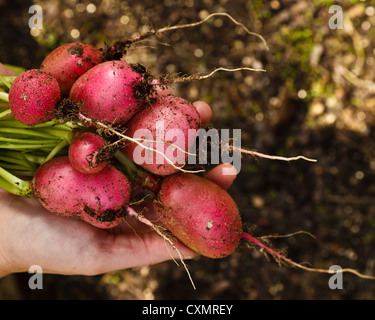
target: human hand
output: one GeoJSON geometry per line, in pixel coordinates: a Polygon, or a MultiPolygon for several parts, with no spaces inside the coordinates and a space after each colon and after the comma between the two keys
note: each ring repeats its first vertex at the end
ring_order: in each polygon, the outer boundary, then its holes
{"type": "MultiPolygon", "coordinates": [[[[167,260],[179,258],[178,252],[165,246],[169,246],[162,237],[140,222],[136,222],[129,217],[119,226],[110,230],[99,229],[79,220],[55,215],[45,210],[35,198],[22,198],[5,192],[0,192],[0,276],[4,276],[10,273],[28,271],[30,266],[39,265],[45,273],[71,275],[75,274],[84,275],[94,275],[138,266],[154,264],[167,260]]],[[[233,167],[233,175],[223,175],[223,169],[232,166],[228,165],[220,165],[206,174],[206,177],[225,188],[229,187],[235,178],[236,172],[233,167]]],[[[195,104],[201,116],[203,125],[207,125],[211,117],[211,109],[205,102],[196,102],[195,104]]],[[[186,259],[194,257],[195,253],[180,243],[176,243],[176,247],[186,259]]],[[[150,208],[143,213],[149,220],[154,221],[155,217],[151,209],[150,202],[141,206],[150,208]]]]}

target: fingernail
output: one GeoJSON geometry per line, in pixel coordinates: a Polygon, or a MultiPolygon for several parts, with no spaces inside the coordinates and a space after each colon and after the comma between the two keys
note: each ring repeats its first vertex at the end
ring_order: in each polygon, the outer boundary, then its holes
{"type": "Polygon", "coordinates": [[[224,166],[223,165],[222,171],[222,175],[225,176],[235,176],[237,175],[237,171],[235,167],[233,165],[229,164],[228,164],[224,166]]]}

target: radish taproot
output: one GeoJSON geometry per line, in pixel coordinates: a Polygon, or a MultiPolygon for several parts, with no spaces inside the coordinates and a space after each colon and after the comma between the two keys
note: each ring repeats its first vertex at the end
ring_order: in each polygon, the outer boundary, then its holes
{"type": "Polygon", "coordinates": [[[77,170],[83,173],[96,173],[102,170],[107,164],[108,162],[102,161],[98,158],[99,154],[98,153],[101,148],[105,145],[105,141],[101,137],[96,134],[89,132],[82,132],[77,135],[73,138],[69,147],[69,158],[72,166],[77,170]]]}
{"type": "Polygon", "coordinates": [[[9,102],[11,111],[16,120],[21,123],[28,126],[32,126],[43,123],[53,119],[55,107],[59,100],[61,95],[59,85],[56,79],[49,73],[35,69],[30,69],[19,75],[13,82],[10,88],[9,95],[9,102]]]}
{"type": "Polygon", "coordinates": [[[102,52],[90,45],[76,42],[78,43],[68,43],[57,48],[47,55],[41,64],[40,69],[41,70],[48,72],[54,76],[58,82],[61,90],[61,95],[69,95],[70,90],[76,80],[91,68],[103,61],[102,52]]]}
{"type": "Polygon", "coordinates": [[[74,84],[70,92],[70,100],[78,104],[80,112],[90,119],[94,119],[115,125],[115,124],[124,125],[142,106],[143,101],[147,99],[152,90],[152,86],[148,84],[146,70],[140,67],[132,66],[123,61],[107,61],[92,68],[80,77],[74,84]]]}
{"type": "Polygon", "coordinates": [[[130,159],[148,171],[158,175],[169,175],[176,172],[185,165],[191,145],[194,140],[191,132],[196,132],[201,126],[201,119],[196,107],[186,100],[182,98],[170,95],[162,96],[149,106],[147,106],[128,121],[126,134],[133,139],[139,139],[142,145],[133,142],[128,144],[123,150],[130,159]]]}
{"type": "Polygon", "coordinates": [[[47,210],[55,214],[71,217],[77,217],[99,228],[111,228],[116,226],[122,222],[125,212],[124,207],[130,199],[131,191],[131,185],[127,177],[120,171],[109,164],[99,172],[94,174],[87,174],[79,172],[73,168],[67,156],[52,159],[42,165],[37,171],[32,180],[32,187],[34,195],[42,204],[47,210]]]}

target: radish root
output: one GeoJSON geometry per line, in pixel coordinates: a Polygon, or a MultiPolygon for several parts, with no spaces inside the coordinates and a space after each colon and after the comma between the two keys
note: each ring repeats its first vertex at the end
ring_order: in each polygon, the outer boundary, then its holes
{"type": "Polygon", "coordinates": [[[164,228],[160,226],[154,224],[149,220],[142,215],[138,213],[133,209],[127,205],[126,210],[128,215],[134,218],[140,222],[148,226],[164,239],[167,243],[168,242],[177,253],[179,257],[180,261],[187,273],[194,290],[196,290],[196,287],[190,273],[186,264],[184,261],[184,257],[180,251],[172,241],[170,236],[164,228]]]}
{"type": "Polygon", "coordinates": [[[155,79],[149,84],[154,85],[166,85],[176,83],[186,83],[197,80],[202,80],[207,79],[211,77],[216,73],[220,71],[233,72],[243,71],[244,70],[258,72],[266,72],[266,70],[264,69],[259,69],[247,67],[230,68],[220,67],[215,69],[209,73],[204,75],[200,74],[194,74],[187,76],[183,76],[179,77],[166,75],[166,76],[161,77],[160,81],[155,79]]]}
{"type": "Polygon", "coordinates": [[[375,276],[368,275],[362,274],[356,270],[349,268],[345,268],[338,270],[331,271],[327,269],[319,268],[314,268],[305,266],[295,262],[266,245],[262,242],[256,238],[245,232],[242,235],[242,239],[257,246],[272,256],[279,262],[283,262],[287,265],[295,267],[306,271],[320,273],[325,273],[330,274],[335,273],[351,273],[361,278],[366,279],[375,280],[375,276]]]}
{"type": "MultiPolygon", "coordinates": [[[[239,26],[248,34],[259,38],[263,43],[268,52],[269,48],[265,39],[260,34],[253,32],[249,31],[247,27],[243,24],[239,22],[230,15],[227,13],[212,13],[203,19],[199,21],[187,24],[184,24],[166,27],[157,30],[152,33],[157,34],[159,34],[170,31],[179,29],[195,27],[200,25],[204,23],[208,20],[213,17],[220,16],[224,16],[228,18],[234,23],[238,26],[239,26]]],[[[139,37],[140,39],[138,40],[143,40],[139,37]]],[[[135,42],[133,39],[133,43],[135,42]]]]}
{"type": "Polygon", "coordinates": [[[238,148],[228,144],[224,147],[232,151],[238,151],[242,153],[250,156],[268,159],[273,160],[277,160],[289,162],[291,161],[304,160],[310,162],[317,162],[317,160],[315,159],[308,158],[304,156],[301,155],[292,157],[285,157],[281,156],[269,155],[258,152],[254,150],[247,150],[242,148],[238,148]]]}
{"type": "Polygon", "coordinates": [[[279,238],[283,238],[290,237],[300,234],[306,234],[315,239],[317,238],[312,234],[310,232],[304,231],[297,231],[292,233],[283,235],[274,235],[262,236],[261,239],[279,238]]]}

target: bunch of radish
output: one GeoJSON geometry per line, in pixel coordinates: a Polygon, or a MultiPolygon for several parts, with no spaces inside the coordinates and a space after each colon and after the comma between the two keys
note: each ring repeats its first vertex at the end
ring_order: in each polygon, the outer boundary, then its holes
{"type": "Polygon", "coordinates": [[[125,42],[100,50],[84,43],[74,43],[63,45],[49,54],[38,69],[28,70],[15,77],[1,77],[3,86],[9,88],[9,95],[4,90],[0,98],[5,102],[9,102],[9,109],[0,112],[0,127],[1,147],[4,151],[0,164],[0,187],[19,195],[36,197],[51,213],[81,219],[99,228],[113,228],[119,225],[127,215],[133,216],[167,237],[161,230],[167,230],[184,244],[202,255],[213,258],[220,258],[230,255],[238,246],[241,239],[261,247],[281,261],[303,268],[269,248],[243,230],[240,214],[236,204],[227,191],[201,176],[183,169],[191,147],[186,139],[182,145],[175,145],[173,139],[163,141],[164,146],[161,150],[156,147],[155,135],[158,121],[163,121],[166,130],[179,131],[187,137],[190,129],[197,130],[203,126],[199,113],[192,103],[180,97],[174,96],[168,86],[159,79],[151,75],[144,66],[128,64],[122,57],[130,42],[125,42]],[[155,225],[134,211],[130,205],[134,187],[150,189],[155,196],[154,208],[161,225],[155,225]],[[178,163],[171,161],[166,155],[172,146],[182,152],[184,159],[178,163]],[[139,165],[134,162],[135,150],[150,154],[150,161],[139,165]],[[152,133],[154,137],[135,138],[134,133],[144,130],[152,133]],[[155,162],[157,156],[164,156],[164,163],[155,162]],[[19,175],[31,177],[22,181],[19,175]]]}
{"type": "MultiPolygon", "coordinates": [[[[48,158],[35,171],[28,187],[29,195],[38,198],[43,206],[53,213],[71,217],[77,217],[99,228],[112,228],[120,224],[128,213],[133,184],[138,184],[151,190],[159,200],[157,210],[161,218],[165,215],[160,208],[167,183],[178,181],[183,177],[178,174],[184,168],[184,163],[174,163],[165,155],[170,147],[182,149],[185,162],[190,148],[187,140],[188,130],[201,128],[201,117],[193,104],[182,98],[172,95],[170,89],[160,86],[160,82],[155,78],[141,65],[131,65],[123,60],[105,61],[104,54],[93,47],[82,43],[71,43],[58,48],[49,54],[42,63],[40,69],[27,70],[14,79],[9,90],[9,103],[11,114],[20,125],[27,126],[30,132],[34,132],[42,126],[52,122],[50,128],[57,124],[72,123],[74,128],[65,147],[65,154],[48,158]],[[154,142],[142,144],[143,140],[133,138],[138,129],[146,129],[153,134],[150,141],[155,140],[157,121],[163,121],[166,130],[179,130],[187,138],[182,145],[174,144],[174,141],[162,141],[165,147],[160,153],[165,157],[163,164],[154,160],[158,155],[154,142]],[[140,152],[151,150],[151,161],[137,167],[133,158],[136,147],[145,146],[140,152]]],[[[226,231],[235,221],[237,233],[241,227],[238,210],[222,215],[223,222],[218,221],[220,214],[213,220],[208,211],[203,224],[214,223],[211,233],[223,242],[229,241],[219,234],[221,229],[226,231]],[[236,215],[235,219],[229,219],[229,215],[236,215]]],[[[189,181],[191,175],[205,182],[206,180],[191,173],[187,174],[185,179],[192,188],[191,192],[199,189],[196,180],[189,181]]],[[[231,201],[231,212],[235,207],[234,202],[226,191],[220,189],[222,193],[224,214],[226,204],[231,201]]],[[[233,238],[233,251],[237,245],[239,236],[233,238]]],[[[224,256],[230,253],[226,248],[226,254],[206,254],[210,256],[224,256]]],[[[172,199],[165,202],[166,208],[172,204],[176,201],[172,199]]],[[[214,197],[219,187],[215,186],[211,192],[214,197]]],[[[165,227],[172,230],[165,219],[165,227]]],[[[175,210],[177,214],[185,214],[180,210],[175,210]]],[[[2,119],[5,124],[10,119],[2,119]]],[[[173,232],[177,238],[181,236],[173,232]]]]}

